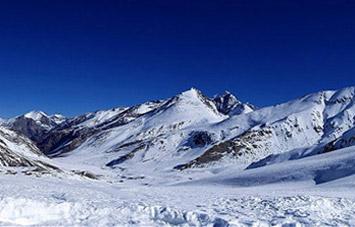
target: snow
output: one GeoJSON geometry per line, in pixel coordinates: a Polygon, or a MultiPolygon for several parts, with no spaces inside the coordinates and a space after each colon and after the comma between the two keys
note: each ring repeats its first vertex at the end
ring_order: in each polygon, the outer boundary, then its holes
{"type": "Polygon", "coordinates": [[[12,151],[19,154],[20,155],[24,155],[30,157],[39,157],[39,153],[40,153],[38,149],[34,147],[31,147],[31,142],[27,139],[23,137],[20,137],[15,133],[1,126],[0,127],[0,140],[8,148],[12,151]],[[22,142],[18,143],[12,140],[22,140],[22,142]]]}
{"type": "Polygon", "coordinates": [[[58,125],[66,121],[67,119],[66,117],[60,114],[54,114],[50,116],[50,119],[56,123],[58,125]]]}
{"type": "Polygon", "coordinates": [[[328,169],[336,170],[353,169],[355,154],[355,147],[351,147],[325,154],[287,162],[283,162],[269,166],[252,170],[241,170],[225,169],[212,173],[212,177],[208,177],[206,173],[173,173],[155,177],[162,177],[162,182],[155,181],[150,178],[131,179],[121,176],[122,181],[116,181],[101,179],[97,181],[73,178],[57,178],[45,175],[40,178],[18,175],[16,177],[8,175],[0,175],[1,186],[0,191],[0,225],[69,225],[102,226],[112,225],[167,226],[173,225],[186,226],[204,226],[209,225],[228,226],[252,226],[287,225],[302,226],[347,225],[351,226],[355,224],[355,195],[352,190],[355,185],[355,175],[348,174],[338,177],[329,181],[316,184],[314,179],[320,171],[327,173],[328,169]],[[335,169],[331,166],[340,166],[335,169]]]}
{"type": "Polygon", "coordinates": [[[41,111],[32,111],[24,115],[24,117],[29,118],[35,121],[40,121],[42,117],[48,118],[48,115],[45,113],[41,111]]]}
{"type": "Polygon", "coordinates": [[[219,113],[216,108],[211,101],[204,99],[201,94],[197,89],[193,88],[184,92],[183,92],[166,103],[165,109],[146,120],[148,125],[148,127],[155,126],[155,127],[163,124],[170,123],[175,123],[184,122],[188,121],[188,124],[211,123],[218,122],[226,118],[226,117],[219,113]]]}
{"type": "Polygon", "coordinates": [[[66,119],[66,117],[60,114],[56,114],[50,115],[50,116],[45,113],[42,111],[32,111],[22,115],[26,118],[34,120],[35,122],[39,122],[40,125],[41,123],[42,118],[46,118],[55,121],[55,123],[59,124],[65,121],[66,119]]]}
{"type": "Polygon", "coordinates": [[[111,119],[122,112],[128,108],[113,108],[113,109],[102,111],[98,111],[95,113],[94,113],[93,117],[89,117],[89,119],[79,124],[79,128],[81,125],[81,127],[85,126],[86,127],[93,127],[111,119]]]}
{"type": "Polygon", "coordinates": [[[3,185],[0,189],[0,225],[30,225],[51,226],[55,225],[68,226],[78,225],[83,226],[133,226],[171,226],[175,225],[184,226],[230,226],[309,225],[313,226],[334,225],[355,225],[355,199],[351,187],[347,190],[339,189],[336,193],[327,187],[308,188],[301,185],[296,186],[292,185],[265,186],[245,188],[220,186],[148,186],[140,185],[135,182],[116,184],[83,180],[63,179],[57,179],[50,177],[37,178],[25,176],[0,176],[3,185]]]}
{"type": "Polygon", "coordinates": [[[189,226],[193,225],[197,226],[217,224],[223,226],[227,223],[222,219],[214,217],[202,212],[189,211],[172,207],[161,206],[159,202],[145,201],[150,195],[144,195],[140,198],[136,197],[136,191],[131,191],[127,188],[116,188],[115,186],[104,183],[101,184],[68,180],[55,187],[56,182],[52,179],[45,179],[41,180],[20,178],[16,181],[8,177],[1,177],[2,182],[5,182],[5,187],[0,189],[3,195],[10,194],[5,190],[9,187],[17,189],[24,187],[21,191],[21,195],[12,195],[0,200],[0,224],[31,225],[88,225],[92,226],[123,225],[182,225],[189,226]]]}
{"type": "Polygon", "coordinates": [[[263,166],[253,166],[256,168],[250,168],[244,171],[237,171],[231,168],[218,176],[197,181],[200,184],[213,182],[219,184],[246,186],[251,186],[269,184],[281,182],[297,182],[304,181],[316,184],[321,184],[343,178],[355,174],[355,167],[353,164],[355,160],[355,146],[341,149],[332,152],[316,155],[299,159],[291,160],[273,159],[271,163],[267,163],[263,166]]]}
{"type": "Polygon", "coordinates": [[[59,114],[48,115],[44,112],[40,111],[32,111],[22,115],[2,121],[0,121],[0,125],[2,125],[10,128],[13,127],[24,127],[27,125],[32,124],[32,120],[37,126],[37,127],[42,129],[44,131],[48,131],[59,125],[67,120],[68,119],[64,116],[59,114]]]}
{"type": "MultiPolygon", "coordinates": [[[[158,166],[162,169],[170,169],[176,165],[186,162],[197,157],[203,153],[204,149],[202,148],[195,149],[194,152],[183,152],[179,151],[181,145],[186,143],[187,137],[195,130],[225,119],[226,117],[218,112],[213,103],[205,99],[198,90],[192,88],[178,95],[159,104],[159,107],[156,111],[153,107],[157,105],[149,102],[140,106],[136,109],[140,114],[147,111],[145,114],[122,126],[109,129],[91,137],[68,155],[62,157],[58,157],[56,160],[62,163],[79,164],[84,165],[90,168],[90,166],[101,167],[122,156],[129,153],[137,147],[142,145],[145,147],[123,165],[128,165],[133,172],[141,172],[142,168],[148,171],[154,171],[158,166]],[[136,142],[139,141],[138,145],[127,146],[121,149],[120,152],[115,151],[122,145],[136,142]],[[149,150],[143,151],[149,148],[149,150]]],[[[83,122],[87,125],[89,123],[83,122]]]]}

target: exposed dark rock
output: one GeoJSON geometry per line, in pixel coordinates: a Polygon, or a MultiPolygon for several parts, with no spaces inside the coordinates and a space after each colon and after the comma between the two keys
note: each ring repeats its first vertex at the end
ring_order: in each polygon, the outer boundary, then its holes
{"type": "Polygon", "coordinates": [[[73,170],[72,172],[80,176],[95,180],[97,180],[101,177],[100,176],[88,171],[83,171],[73,170]]]}
{"type": "Polygon", "coordinates": [[[227,91],[226,91],[221,95],[215,96],[213,100],[219,112],[226,115],[238,115],[245,112],[246,111],[255,109],[255,107],[249,104],[245,103],[245,104],[238,100],[234,95],[227,91]]]}
{"type": "MultiPolygon", "coordinates": [[[[38,124],[32,119],[27,118],[23,117],[19,117],[11,124],[10,128],[13,130],[26,136],[33,141],[37,143],[38,142],[48,133],[48,129],[43,127],[43,126],[38,124]]],[[[50,122],[45,122],[48,123],[50,122]]]]}
{"type": "Polygon", "coordinates": [[[255,143],[261,141],[270,135],[271,131],[268,129],[261,129],[259,130],[250,130],[234,138],[217,144],[206,150],[202,155],[188,163],[177,166],[173,169],[182,170],[193,167],[201,167],[207,164],[212,164],[220,160],[227,155],[229,155],[236,159],[244,154],[252,152],[252,150],[259,147],[255,143]]]}
{"type": "Polygon", "coordinates": [[[107,167],[113,167],[117,165],[121,164],[126,161],[133,158],[136,152],[137,153],[139,151],[147,148],[147,145],[145,144],[141,144],[141,145],[133,149],[133,150],[126,154],[114,160],[113,160],[106,164],[107,167]]]}
{"type": "Polygon", "coordinates": [[[203,147],[213,143],[213,135],[210,133],[206,131],[193,131],[192,134],[191,132],[187,141],[184,145],[185,146],[192,148],[194,148],[203,147]]]}

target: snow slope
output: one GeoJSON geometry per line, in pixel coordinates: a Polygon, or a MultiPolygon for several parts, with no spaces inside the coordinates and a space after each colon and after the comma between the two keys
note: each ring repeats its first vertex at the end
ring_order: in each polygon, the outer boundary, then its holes
{"type": "MultiPolygon", "coordinates": [[[[130,166],[130,169],[146,169],[153,170],[158,167],[162,169],[171,168],[181,162],[188,161],[198,156],[203,150],[204,144],[198,145],[188,140],[190,136],[194,137],[201,127],[202,132],[205,126],[218,122],[226,118],[226,116],[220,113],[216,108],[211,100],[201,94],[201,92],[195,89],[191,89],[172,98],[160,103],[158,107],[141,115],[132,121],[117,127],[110,128],[94,135],[69,154],[58,158],[57,159],[65,163],[76,163],[80,162],[86,165],[110,166],[114,168],[117,164],[123,164],[124,166],[130,166]]],[[[215,138],[211,138],[211,142],[215,138]]]]}
{"type": "Polygon", "coordinates": [[[271,184],[283,182],[305,182],[311,185],[314,184],[322,184],[344,178],[351,176],[355,179],[355,146],[341,149],[332,152],[306,157],[301,159],[285,160],[262,166],[256,166],[253,168],[249,168],[242,172],[231,168],[215,177],[204,179],[197,181],[197,184],[210,184],[212,183],[239,186],[250,186],[271,184]]]}
{"type": "Polygon", "coordinates": [[[50,177],[44,177],[38,178],[20,175],[16,177],[0,175],[0,180],[3,184],[0,188],[0,225],[7,225],[64,226],[205,226],[324,226],[328,225],[341,226],[353,226],[355,222],[355,197],[352,189],[354,183],[345,187],[321,185],[309,187],[301,184],[283,184],[253,187],[232,187],[220,185],[148,186],[136,184],[128,180],[120,184],[114,184],[84,180],[61,179],[50,177]]]}
{"type": "Polygon", "coordinates": [[[227,165],[231,164],[246,165],[261,159],[271,154],[284,153],[295,149],[306,148],[321,143],[328,143],[338,138],[345,132],[354,126],[354,86],[336,91],[324,91],[308,95],[292,101],[274,106],[262,108],[249,113],[230,117],[219,123],[212,126],[211,130],[225,138],[218,143],[208,148],[202,156],[184,165],[179,166],[180,169],[210,165],[214,163],[218,165],[227,165]]]}
{"type": "Polygon", "coordinates": [[[41,111],[32,111],[23,115],[7,120],[7,124],[10,124],[9,128],[13,126],[10,125],[16,124],[18,121],[25,120],[29,121],[30,120],[34,121],[38,126],[43,128],[47,130],[49,130],[58,125],[66,121],[66,117],[63,117],[65,116],[59,114],[55,114],[50,116],[45,113],[41,111]]]}
{"type": "Polygon", "coordinates": [[[342,135],[336,139],[328,143],[320,143],[310,147],[295,149],[288,152],[277,154],[272,154],[262,159],[255,162],[248,166],[248,168],[255,168],[267,165],[278,163],[289,160],[301,159],[306,157],[334,151],[343,148],[350,147],[355,145],[355,126],[347,131],[342,135]]]}
{"type": "Polygon", "coordinates": [[[52,164],[51,160],[41,154],[40,150],[28,139],[14,132],[0,126],[0,172],[2,172],[14,174],[19,171],[25,172],[29,174],[53,173],[58,171],[60,169],[52,164]],[[19,167],[22,169],[17,169],[19,167]]]}

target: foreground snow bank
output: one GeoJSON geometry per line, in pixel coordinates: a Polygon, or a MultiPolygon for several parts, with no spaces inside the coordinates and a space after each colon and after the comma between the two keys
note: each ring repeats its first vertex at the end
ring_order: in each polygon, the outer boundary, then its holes
{"type": "Polygon", "coordinates": [[[0,225],[88,225],[102,226],[115,225],[169,225],[192,226],[204,226],[208,225],[215,226],[228,226],[227,222],[220,218],[212,218],[206,214],[179,210],[167,207],[138,205],[133,205],[114,207],[96,207],[92,205],[62,201],[38,201],[30,199],[20,198],[9,198],[0,199],[0,225]]]}
{"type": "Polygon", "coordinates": [[[272,225],[281,226],[295,226],[354,225],[354,205],[353,201],[347,199],[343,199],[302,196],[291,196],[275,198],[265,198],[257,196],[248,196],[220,202],[224,205],[219,207],[215,206],[214,210],[221,215],[226,215],[234,218],[227,221],[220,218],[211,218],[210,215],[197,212],[189,212],[161,206],[147,206],[140,204],[113,207],[109,206],[105,207],[97,207],[92,205],[62,201],[40,201],[23,198],[5,198],[0,200],[0,225],[30,225],[51,226],[55,225],[66,226],[70,225],[93,226],[196,226],[268,226],[272,225]]]}
{"type": "Polygon", "coordinates": [[[36,177],[17,175],[0,175],[0,226],[16,226],[23,225],[46,226],[205,226],[323,226],[331,225],[338,226],[355,226],[355,205],[354,184],[355,180],[352,176],[323,184],[316,185],[288,184],[271,185],[254,187],[232,187],[223,185],[150,186],[139,185],[134,183],[112,184],[101,181],[97,181],[70,179],[62,179],[51,177],[36,177]]]}
{"type": "Polygon", "coordinates": [[[37,201],[32,200],[23,198],[6,198],[0,200],[0,224],[28,225],[37,225],[43,223],[48,223],[62,219],[67,220],[71,218],[73,209],[80,208],[74,206],[76,205],[67,202],[59,203],[52,203],[37,201]]]}

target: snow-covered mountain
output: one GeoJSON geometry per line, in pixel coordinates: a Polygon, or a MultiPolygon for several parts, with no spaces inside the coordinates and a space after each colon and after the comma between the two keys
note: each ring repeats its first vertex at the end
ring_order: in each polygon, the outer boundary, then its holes
{"type": "Polygon", "coordinates": [[[42,112],[31,112],[22,116],[6,121],[6,127],[30,138],[43,154],[66,163],[78,163],[103,168],[120,168],[136,170],[167,171],[174,169],[181,170],[200,167],[237,165],[246,166],[271,154],[287,153],[297,149],[306,149],[322,144],[329,149],[330,145],[338,146],[344,133],[354,128],[354,86],[336,91],[323,91],[312,94],[278,105],[256,109],[251,104],[243,103],[230,93],[226,92],[213,98],[209,98],[197,89],[193,88],[166,100],[152,101],[131,107],[116,108],[86,114],[76,117],[67,119],[58,115],[49,116],[42,112]]]}
{"type": "Polygon", "coordinates": [[[24,135],[36,143],[52,129],[59,125],[67,120],[65,117],[59,114],[55,114],[50,116],[45,113],[41,111],[32,111],[20,116],[6,120],[5,120],[0,124],[2,125],[24,135]]]}
{"type": "Polygon", "coordinates": [[[353,191],[355,183],[354,153],[355,149],[355,86],[333,91],[321,91],[281,104],[257,109],[250,104],[241,102],[229,92],[210,98],[194,88],[167,99],[147,102],[139,105],[98,111],[71,118],[55,115],[51,116],[39,111],[33,112],[8,120],[0,121],[0,179],[2,183],[0,190],[0,225],[136,225],[221,226],[280,225],[305,226],[342,225],[351,226],[355,223],[353,191]]]}
{"type": "Polygon", "coordinates": [[[326,153],[338,150],[344,148],[355,146],[355,127],[352,128],[343,133],[341,136],[329,142],[324,143],[320,142],[310,147],[298,148],[287,152],[281,153],[272,154],[260,160],[254,162],[248,166],[248,169],[258,168],[263,166],[276,164],[291,160],[296,160],[306,158],[312,156],[326,153]]]}
{"type": "Polygon", "coordinates": [[[13,174],[17,172],[17,171],[21,171],[27,174],[35,174],[50,173],[59,169],[51,163],[51,160],[44,156],[34,143],[27,138],[15,132],[0,126],[0,172],[4,172],[9,174],[13,174]],[[16,168],[21,168],[20,170],[16,168]]]}
{"type": "Polygon", "coordinates": [[[213,131],[223,132],[224,140],[212,146],[205,151],[203,155],[192,161],[179,167],[181,169],[197,166],[209,165],[212,162],[220,162],[240,164],[249,164],[271,154],[286,152],[298,148],[308,147],[320,143],[326,143],[334,140],[340,137],[346,131],[354,127],[354,117],[355,113],[354,104],[354,86],[337,91],[324,91],[308,95],[298,99],[279,105],[264,108],[245,114],[230,117],[223,121],[212,127],[213,131]]]}
{"type": "Polygon", "coordinates": [[[161,165],[162,169],[175,166],[181,162],[189,161],[203,151],[203,147],[213,142],[211,136],[203,130],[206,126],[217,123],[228,117],[218,111],[213,101],[205,96],[199,90],[191,89],[167,100],[149,102],[129,108],[121,108],[107,119],[99,124],[93,124],[90,119],[94,119],[98,113],[90,114],[73,119],[53,130],[45,140],[39,146],[44,145],[46,153],[53,157],[61,156],[64,162],[81,162],[94,165],[115,167],[119,164],[129,165],[129,163],[147,165],[151,169],[155,169],[154,165],[161,165]],[[55,146],[49,147],[52,143],[55,146]]]}

